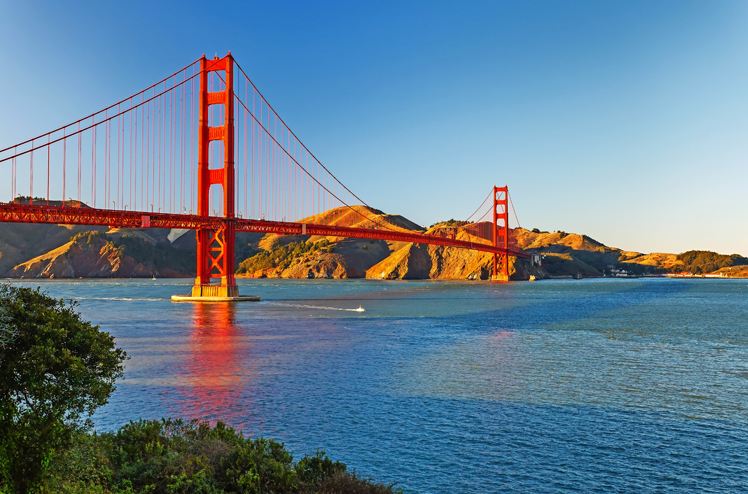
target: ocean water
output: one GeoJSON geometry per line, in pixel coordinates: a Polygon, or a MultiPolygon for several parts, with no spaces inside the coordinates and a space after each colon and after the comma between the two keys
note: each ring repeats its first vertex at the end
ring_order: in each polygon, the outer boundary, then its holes
{"type": "Polygon", "coordinates": [[[263,302],[240,304],[174,304],[168,299],[173,293],[188,293],[190,280],[24,281],[24,285],[41,286],[52,296],[78,300],[82,314],[112,334],[129,355],[125,375],[111,399],[94,417],[98,429],[111,430],[137,418],[183,417],[225,421],[249,434],[281,439],[298,456],[321,449],[363,475],[420,493],[551,492],[748,492],[748,280],[600,279],[493,284],[484,282],[391,282],[367,280],[241,281],[241,293],[261,295],[263,302]]]}

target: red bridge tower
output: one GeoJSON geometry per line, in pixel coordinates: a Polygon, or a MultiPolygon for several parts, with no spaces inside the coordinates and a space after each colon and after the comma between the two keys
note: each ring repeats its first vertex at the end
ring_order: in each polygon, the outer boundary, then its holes
{"type": "Polygon", "coordinates": [[[238,297],[238,289],[234,276],[235,204],[234,120],[233,59],[230,52],[222,59],[216,58],[208,62],[203,54],[200,63],[200,75],[198,147],[198,172],[197,215],[210,216],[210,190],[212,185],[221,185],[223,193],[223,226],[219,229],[198,229],[196,233],[197,237],[197,275],[192,291],[192,297],[238,297]],[[210,142],[222,142],[224,162],[221,168],[211,168],[209,161],[210,142]],[[223,91],[215,92],[208,92],[208,73],[221,71],[225,72],[225,87],[223,91]],[[210,127],[208,118],[210,105],[224,105],[224,125],[210,127]],[[211,278],[220,278],[220,284],[211,284],[211,278]]]}
{"type": "MultiPolygon", "coordinates": [[[[494,186],[493,191],[493,246],[508,249],[509,245],[508,206],[508,186],[498,187],[494,186]]],[[[509,260],[507,255],[494,253],[493,258],[493,266],[492,281],[509,281],[509,260]]]]}

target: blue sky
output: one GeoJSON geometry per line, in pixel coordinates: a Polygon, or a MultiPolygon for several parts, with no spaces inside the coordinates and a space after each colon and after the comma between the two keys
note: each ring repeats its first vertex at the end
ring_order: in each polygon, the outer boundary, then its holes
{"type": "Polygon", "coordinates": [[[209,3],[205,2],[49,2],[0,0],[0,148],[84,116],[145,87],[205,54],[225,54],[229,49],[291,128],[327,167],[369,204],[426,225],[442,219],[467,217],[481,202],[491,186],[508,184],[522,227],[584,233],[611,246],[645,252],[680,252],[696,248],[748,255],[748,1],[686,1],[296,2],[209,3]]]}

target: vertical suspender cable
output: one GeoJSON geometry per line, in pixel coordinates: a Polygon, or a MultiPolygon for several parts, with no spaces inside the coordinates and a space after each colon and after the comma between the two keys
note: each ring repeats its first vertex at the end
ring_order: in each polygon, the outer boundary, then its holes
{"type": "Polygon", "coordinates": [[[93,207],[96,207],[95,196],[95,155],[96,133],[96,127],[94,124],[94,116],[92,116],[92,130],[91,134],[92,144],[92,157],[91,164],[92,168],[91,179],[91,193],[90,200],[93,207]]]}
{"type": "MultiPolygon", "coordinates": [[[[135,160],[135,165],[133,168],[133,122],[132,97],[130,100],[130,110],[128,114],[130,122],[129,137],[130,144],[129,147],[129,168],[130,166],[128,185],[128,202],[131,210],[137,210],[135,198],[133,197],[133,193],[137,191],[134,185],[137,180],[137,160],[135,160]],[[135,182],[132,180],[134,176],[135,182]]],[[[137,139],[134,144],[137,148],[137,139]]],[[[135,130],[137,131],[137,124],[136,122],[135,130]]]]}
{"type": "Polygon", "coordinates": [[[16,192],[17,174],[16,170],[17,166],[17,145],[14,148],[14,155],[12,159],[12,186],[11,191],[12,199],[15,203],[16,197],[16,192]]]}
{"type": "MultiPolygon", "coordinates": [[[[261,220],[264,211],[263,202],[263,188],[264,180],[263,175],[264,169],[263,162],[264,150],[263,152],[264,139],[262,132],[262,125],[256,126],[257,135],[256,139],[257,153],[257,181],[256,185],[257,203],[257,218],[261,220]]],[[[263,112],[262,107],[262,99],[259,103],[260,107],[260,123],[262,120],[262,116],[263,112]]]]}
{"type": "Polygon", "coordinates": [[[80,122],[78,122],[78,159],[77,187],[77,199],[80,205],[82,201],[81,192],[82,184],[82,174],[81,170],[82,166],[81,156],[82,152],[82,137],[80,131],[80,122]]]}
{"type": "Polygon", "coordinates": [[[141,113],[141,126],[140,124],[141,132],[141,168],[140,195],[140,210],[144,212],[144,203],[143,199],[144,191],[144,159],[145,141],[144,137],[145,121],[145,109],[143,106],[144,99],[144,95],[143,95],[140,109],[141,113]]]}
{"type": "MultiPolygon", "coordinates": [[[[169,93],[169,159],[169,168],[170,172],[169,185],[169,200],[168,204],[169,212],[173,213],[175,204],[175,179],[174,146],[174,142],[176,135],[176,100],[176,91],[172,88],[169,93]]],[[[175,80],[174,85],[177,84],[175,80]]]]}
{"type": "Polygon", "coordinates": [[[195,127],[194,129],[195,98],[194,83],[195,67],[193,64],[193,76],[191,80],[190,117],[190,160],[189,164],[191,172],[190,193],[190,212],[194,212],[194,173],[195,169],[194,152],[194,145],[195,127]]]}
{"type": "MultiPolygon", "coordinates": [[[[247,202],[248,194],[248,189],[247,191],[248,183],[247,177],[248,173],[248,163],[249,161],[247,156],[248,142],[247,115],[246,109],[244,112],[243,110],[244,122],[244,182],[244,216],[249,218],[248,200],[247,202]]],[[[248,86],[245,82],[245,100],[248,104],[248,86]]]]}
{"type": "Polygon", "coordinates": [[[256,113],[255,92],[253,87],[253,108],[252,112],[253,118],[251,121],[251,129],[252,133],[251,148],[252,152],[251,163],[251,209],[250,213],[251,217],[255,217],[255,186],[255,119],[256,113]]]}
{"type": "Polygon", "coordinates": [[[146,202],[146,206],[152,203],[151,196],[152,189],[151,180],[151,161],[150,156],[151,152],[150,145],[151,141],[150,130],[150,109],[151,103],[149,102],[146,106],[146,121],[145,125],[146,129],[146,153],[145,151],[146,159],[146,183],[145,188],[146,202]]]}
{"type": "Polygon", "coordinates": [[[93,207],[96,207],[96,173],[97,141],[97,129],[98,125],[94,125],[92,130],[93,152],[93,162],[92,169],[93,167],[92,180],[92,195],[91,199],[93,207]]]}
{"type": "Polygon", "coordinates": [[[49,206],[49,187],[50,159],[50,146],[49,144],[50,140],[50,136],[48,133],[48,140],[47,149],[48,153],[47,168],[47,191],[46,198],[47,206],[49,206]]]}
{"type": "MultiPolygon", "coordinates": [[[[121,142],[120,137],[121,121],[121,117],[118,115],[117,117],[117,178],[116,185],[117,189],[116,196],[116,202],[114,205],[114,210],[118,207],[120,200],[120,165],[121,167],[120,158],[120,152],[121,142]]],[[[118,114],[120,114],[120,105],[118,105],[118,114]]]]}
{"type": "Polygon", "coordinates": [[[30,188],[29,197],[29,205],[33,204],[33,170],[34,144],[34,140],[32,140],[32,145],[31,143],[32,149],[30,155],[30,180],[29,184],[30,188]]]}
{"type": "Polygon", "coordinates": [[[108,118],[108,110],[105,110],[104,137],[104,191],[103,189],[105,207],[109,203],[109,199],[110,191],[109,193],[110,175],[109,165],[111,159],[109,149],[110,151],[110,136],[111,122],[108,118]]]}
{"type": "MultiPolygon", "coordinates": [[[[182,213],[186,210],[185,203],[185,196],[184,192],[185,184],[185,175],[184,171],[185,161],[185,107],[186,85],[182,84],[180,97],[181,117],[181,125],[180,154],[180,213],[182,213]]],[[[183,74],[183,81],[186,81],[186,71],[183,74]]]]}
{"type": "Polygon", "coordinates": [[[124,114],[120,116],[121,125],[120,123],[121,145],[121,166],[120,170],[121,176],[121,202],[118,201],[117,208],[122,209],[125,202],[125,186],[126,164],[125,156],[126,152],[126,144],[125,131],[126,125],[125,116],[124,114]]]}
{"type": "Polygon", "coordinates": [[[274,140],[273,149],[274,153],[273,168],[274,172],[273,176],[274,184],[273,192],[274,202],[274,219],[278,220],[278,214],[279,198],[278,189],[279,185],[278,176],[278,160],[279,156],[278,149],[278,137],[277,120],[277,116],[273,111],[274,115],[274,140]]]}
{"type": "Polygon", "coordinates": [[[161,164],[162,164],[163,139],[162,122],[162,118],[163,114],[162,109],[162,98],[163,97],[159,96],[158,115],[158,185],[157,204],[159,212],[160,212],[162,204],[162,199],[161,201],[162,194],[161,190],[162,178],[161,164]]]}

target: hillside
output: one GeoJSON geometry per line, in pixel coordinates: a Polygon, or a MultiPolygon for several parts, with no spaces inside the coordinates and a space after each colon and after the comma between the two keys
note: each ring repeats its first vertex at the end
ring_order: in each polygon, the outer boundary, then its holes
{"type": "MultiPolygon", "coordinates": [[[[13,278],[145,277],[194,277],[196,244],[194,233],[188,230],[142,229],[109,230],[103,227],[59,225],[0,223],[0,275],[13,278]]],[[[314,236],[265,234],[238,232],[235,252],[237,276],[259,278],[358,278],[395,279],[489,279],[493,258],[492,254],[449,247],[387,241],[314,236]]],[[[723,273],[727,276],[748,276],[748,259],[692,250],[682,254],[631,252],[608,246],[586,235],[562,232],[547,232],[517,228],[512,233],[517,246],[529,252],[542,254],[542,267],[532,266],[524,259],[510,259],[511,279],[562,277],[600,277],[624,273],[636,275],[666,272],[723,273]]],[[[389,215],[372,208],[357,206],[353,208],[336,208],[306,219],[301,222],[364,227],[383,223],[396,230],[424,232],[424,228],[399,215],[389,215]]],[[[488,229],[488,224],[467,225],[453,220],[432,225],[426,232],[448,231],[461,240],[489,243],[477,233],[488,229]]]]}
{"type": "Polygon", "coordinates": [[[126,232],[110,231],[105,233],[100,231],[79,232],[63,245],[44,254],[17,265],[6,273],[8,277],[31,278],[80,278],[133,277],[183,277],[190,276],[194,259],[189,253],[164,244],[160,245],[154,238],[141,231],[126,232]]]}
{"type": "MultiPolygon", "coordinates": [[[[193,232],[188,230],[150,229],[109,229],[105,227],[35,224],[0,223],[0,276],[11,278],[51,278],[144,277],[191,277],[195,275],[196,238],[193,232]]],[[[235,253],[237,263],[258,251],[250,245],[259,241],[262,235],[241,232],[237,234],[235,253]]]]}

